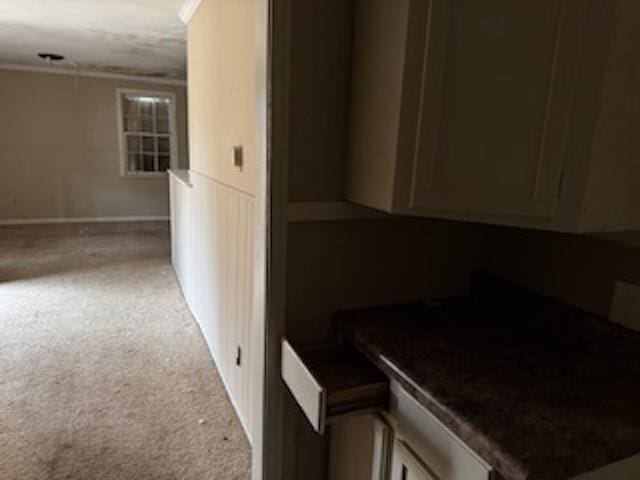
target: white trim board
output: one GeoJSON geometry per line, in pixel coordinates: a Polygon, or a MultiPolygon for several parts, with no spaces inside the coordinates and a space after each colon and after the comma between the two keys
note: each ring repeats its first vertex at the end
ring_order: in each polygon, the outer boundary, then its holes
{"type": "Polygon", "coordinates": [[[140,76],[94,71],[61,67],[36,66],[10,63],[0,63],[0,70],[33,73],[49,74],[75,76],[93,78],[117,80],[147,84],[169,85],[174,86],[181,86],[185,87],[187,84],[186,80],[158,78],[154,77],[140,76]]]}
{"type": "Polygon", "coordinates": [[[169,221],[169,215],[159,215],[157,216],[123,216],[101,217],[62,217],[40,218],[10,219],[0,219],[0,226],[21,225],[63,224],[92,223],[107,223],[130,222],[142,222],[169,221]]]}
{"type": "Polygon", "coordinates": [[[188,24],[188,23],[201,3],[202,3],[202,0],[185,0],[185,1],[178,15],[184,24],[188,24]]]}

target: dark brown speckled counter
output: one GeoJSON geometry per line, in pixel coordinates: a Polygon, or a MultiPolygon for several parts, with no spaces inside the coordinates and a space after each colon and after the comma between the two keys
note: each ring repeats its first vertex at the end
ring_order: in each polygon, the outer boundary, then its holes
{"type": "Polygon", "coordinates": [[[640,335],[580,311],[494,279],[482,278],[469,298],[446,302],[440,308],[416,304],[342,312],[335,316],[344,336],[365,353],[388,375],[397,380],[446,425],[508,480],[564,480],[640,453],[640,335]]]}

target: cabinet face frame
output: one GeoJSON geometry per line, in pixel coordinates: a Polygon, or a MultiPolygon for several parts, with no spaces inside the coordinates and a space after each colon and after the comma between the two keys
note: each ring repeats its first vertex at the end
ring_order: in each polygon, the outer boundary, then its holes
{"type": "Polygon", "coordinates": [[[393,450],[392,465],[390,480],[440,480],[417,455],[403,440],[396,440],[393,450]]]}
{"type": "Polygon", "coordinates": [[[390,411],[387,417],[394,430],[395,440],[404,442],[438,480],[491,480],[494,471],[492,467],[488,464],[423,406],[396,381],[391,381],[391,388],[392,398],[390,411]]]}
{"type": "Polygon", "coordinates": [[[405,77],[409,83],[405,85],[403,123],[405,135],[398,144],[410,144],[413,152],[398,152],[400,159],[396,187],[395,210],[402,213],[427,214],[443,214],[450,212],[459,217],[485,215],[496,217],[504,216],[550,222],[553,217],[562,178],[578,73],[590,2],[571,0],[559,0],[552,59],[549,69],[548,89],[545,93],[547,99],[539,139],[535,180],[528,195],[497,195],[493,197],[484,193],[473,193],[439,188],[436,182],[436,171],[439,161],[439,143],[443,118],[448,41],[452,23],[451,0],[413,0],[411,8],[413,21],[423,23],[422,31],[409,24],[408,37],[422,36],[420,47],[407,51],[407,65],[417,60],[422,69],[419,85],[411,84],[411,77],[405,71],[405,77]],[[412,96],[417,88],[420,108],[405,101],[412,96]],[[411,132],[411,119],[415,124],[417,120],[416,132],[411,132]],[[415,142],[402,141],[413,135],[415,142]]]}

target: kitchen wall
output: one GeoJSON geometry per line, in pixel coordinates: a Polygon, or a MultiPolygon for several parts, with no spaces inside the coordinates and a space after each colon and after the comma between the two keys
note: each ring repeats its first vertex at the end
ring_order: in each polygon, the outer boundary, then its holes
{"type": "Polygon", "coordinates": [[[177,94],[177,117],[180,164],[187,166],[186,99],[184,87],[162,85],[65,75],[8,71],[0,71],[0,193],[0,222],[12,219],[51,219],[85,217],[168,216],[168,182],[166,178],[145,179],[121,177],[120,170],[116,106],[116,88],[126,88],[171,91],[177,94]]]}
{"type": "Polygon", "coordinates": [[[335,333],[330,318],[335,311],[361,307],[433,299],[464,293],[467,289],[470,274],[482,266],[485,228],[475,224],[421,219],[391,218],[387,219],[291,223],[289,227],[288,248],[287,334],[292,340],[302,343],[322,342],[334,338],[335,333]]]}
{"type": "Polygon", "coordinates": [[[353,7],[352,1],[329,0],[325,2],[314,0],[297,0],[292,2],[292,12],[290,92],[290,130],[289,134],[291,158],[289,162],[289,201],[294,202],[332,200],[342,198],[342,179],[344,167],[344,153],[347,130],[348,100],[350,83],[351,44],[353,7]]]}
{"type": "Polygon", "coordinates": [[[616,280],[624,280],[640,285],[640,232],[596,236],[563,234],[522,229],[493,227],[488,230],[486,265],[487,269],[506,278],[547,295],[599,315],[608,316],[609,308],[614,286],[616,280]]]}

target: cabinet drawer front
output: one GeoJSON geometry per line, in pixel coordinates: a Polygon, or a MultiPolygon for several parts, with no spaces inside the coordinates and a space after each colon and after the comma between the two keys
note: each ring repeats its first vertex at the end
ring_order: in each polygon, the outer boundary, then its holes
{"type": "Polygon", "coordinates": [[[438,480],[489,480],[492,471],[491,467],[478,456],[396,383],[392,383],[391,387],[392,397],[391,415],[397,420],[397,434],[400,440],[409,445],[438,480]]]}
{"type": "Polygon", "coordinates": [[[366,357],[349,345],[341,344],[318,346],[294,349],[286,339],[282,341],[282,377],[297,402],[316,431],[322,434],[326,424],[349,415],[381,411],[387,408],[389,391],[388,380],[366,357]]]}
{"type": "Polygon", "coordinates": [[[289,343],[286,340],[282,342],[282,377],[296,401],[303,411],[311,424],[316,431],[322,431],[324,428],[324,414],[326,401],[326,397],[324,389],[309,370],[301,358],[289,343]]]}

